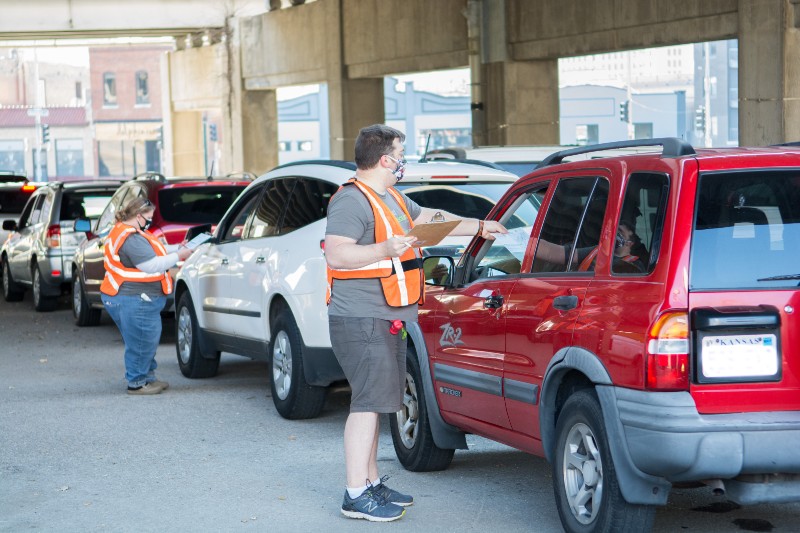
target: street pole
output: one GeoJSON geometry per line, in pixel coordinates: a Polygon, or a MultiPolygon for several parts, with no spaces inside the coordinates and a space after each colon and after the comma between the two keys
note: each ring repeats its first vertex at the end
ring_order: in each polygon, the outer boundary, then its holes
{"type": "Polygon", "coordinates": [[[710,90],[711,85],[710,66],[710,46],[709,42],[705,42],[704,45],[704,125],[704,147],[711,147],[713,143],[712,137],[710,105],[711,101],[710,90]]]}
{"type": "Polygon", "coordinates": [[[41,148],[42,144],[41,133],[41,111],[39,89],[39,70],[37,49],[34,46],[34,72],[35,94],[35,140],[34,173],[34,181],[42,181],[41,162],[41,148]]]}

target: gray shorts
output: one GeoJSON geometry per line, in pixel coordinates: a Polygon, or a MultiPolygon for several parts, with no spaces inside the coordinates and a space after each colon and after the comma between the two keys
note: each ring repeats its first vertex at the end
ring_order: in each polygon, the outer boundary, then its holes
{"type": "Polygon", "coordinates": [[[336,316],[329,316],[330,336],[334,353],[348,380],[352,391],[350,412],[395,413],[401,409],[405,385],[406,363],[406,342],[400,333],[394,335],[390,333],[391,322],[383,319],[336,316]]]}

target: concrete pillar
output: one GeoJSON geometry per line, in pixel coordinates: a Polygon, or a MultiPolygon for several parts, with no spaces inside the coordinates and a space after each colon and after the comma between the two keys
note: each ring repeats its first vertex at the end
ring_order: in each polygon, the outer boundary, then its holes
{"type": "Polygon", "coordinates": [[[243,170],[260,175],[278,165],[278,143],[277,139],[278,125],[277,100],[275,90],[245,90],[242,95],[241,104],[242,130],[242,144],[243,170]]]}
{"type": "Polygon", "coordinates": [[[558,64],[556,59],[533,61],[509,61],[485,64],[483,69],[485,90],[484,104],[486,127],[487,145],[518,145],[559,144],[559,105],[558,64]]]}
{"type": "Polygon", "coordinates": [[[195,111],[183,111],[181,112],[173,112],[171,118],[172,156],[172,171],[175,175],[186,176],[200,176],[204,174],[202,113],[195,111]]]}
{"type": "MultiPolygon", "coordinates": [[[[330,154],[332,159],[342,159],[352,161],[354,157],[354,144],[360,128],[385,121],[384,104],[384,87],[382,78],[346,79],[340,77],[328,83],[328,89],[330,120],[331,129],[330,138],[331,145],[330,154]]],[[[407,135],[413,136],[413,132],[403,132],[407,135]]]]}
{"type": "Polygon", "coordinates": [[[739,0],[739,144],[743,146],[759,146],[800,140],[800,37],[800,0],[739,0]]]}

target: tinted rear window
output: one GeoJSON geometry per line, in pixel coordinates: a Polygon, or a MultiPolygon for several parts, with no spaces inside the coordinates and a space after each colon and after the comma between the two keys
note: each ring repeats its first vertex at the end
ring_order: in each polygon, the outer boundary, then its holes
{"type": "Polygon", "coordinates": [[[394,186],[421,206],[436,209],[441,209],[462,217],[485,219],[489,212],[508,189],[512,183],[462,183],[434,184],[399,184],[394,186]]]}
{"type": "Polygon", "coordinates": [[[115,192],[112,190],[105,191],[101,190],[95,191],[65,191],[61,201],[60,220],[74,220],[80,218],[88,218],[93,219],[98,218],[115,192]]]}
{"type": "Polygon", "coordinates": [[[786,288],[796,288],[800,282],[800,171],[783,171],[779,172],[756,172],[701,175],[691,248],[690,265],[690,290],[720,290],[786,288]]]}
{"type": "Polygon", "coordinates": [[[232,186],[220,187],[204,186],[192,188],[173,188],[160,190],[158,194],[159,203],[158,208],[161,218],[168,222],[188,224],[218,223],[228,208],[243,190],[244,186],[232,186]]]}

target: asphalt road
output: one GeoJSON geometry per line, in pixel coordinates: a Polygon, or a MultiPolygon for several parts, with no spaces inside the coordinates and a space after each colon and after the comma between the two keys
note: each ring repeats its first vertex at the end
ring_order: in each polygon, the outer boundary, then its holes
{"type": "MultiPolygon", "coordinates": [[[[387,526],[344,518],[339,512],[343,489],[342,432],[349,398],[347,391],[333,392],[321,417],[307,421],[286,421],[277,414],[271,402],[265,364],[224,353],[218,377],[206,380],[183,379],[175,359],[174,328],[167,320],[157,358],[160,378],[170,382],[170,389],[159,396],[135,397],[125,394],[121,337],[106,315],[98,328],[76,328],[65,297],[55,313],[35,313],[28,295],[22,303],[9,304],[0,299],[0,531],[92,532],[97,531],[128,532],[262,531],[281,532],[324,531],[328,533],[389,529],[406,532],[548,532],[561,530],[554,504],[549,466],[546,461],[471,435],[469,451],[458,451],[450,468],[442,472],[418,474],[405,471],[396,460],[386,422],[379,451],[379,466],[395,488],[412,493],[417,499],[404,518],[387,526]]],[[[800,531],[800,504],[738,507],[704,489],[674,489],[668,505],[657,510],[654,532],[800,531]]]]}

